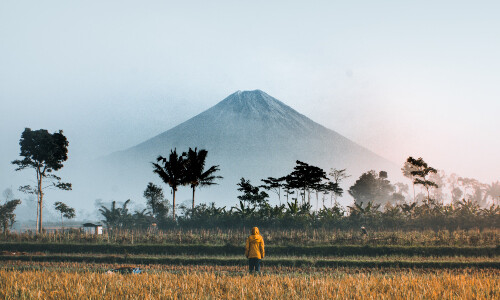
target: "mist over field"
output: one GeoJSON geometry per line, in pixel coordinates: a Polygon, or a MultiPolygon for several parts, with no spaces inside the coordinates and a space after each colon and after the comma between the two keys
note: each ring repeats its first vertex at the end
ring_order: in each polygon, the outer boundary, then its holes
{"type": "MultiPolygon", "coordinates": [[[[56,174],[74,185],[72,191],[49,190],[46,194],[44,207],[45,221],[58,221],[59,216],[53,207],[60,200],[75,208],[77,220],[100,220],[99,207],[132,199],[132,211],[146,208],[143,192],[149,181],[162,186],[167,199],[173,200],[168,188],[152,170],[151,162],[175,148],[181,152],[195,147],[208,150],[207,165],[220,165],[219,184],[197,190],[197,203],[212,202],[229,208],[237,204],[237,183],[242,176],[258,186],[262,178],[283,176],[293,171],[296,159],[321,167],[328,173],[331,168],[346,169],[350,176],[341,185],[345,194],[337,200],[343,205],[352,205],[353,199],[347,191],[363,173],[371,170],[386,171],[392,184],[399,182],[410,186],[404,197],[412,199],[411,181],[402,175],[401,168],[409,156],[424,158],[432,167],[445,172],[440,178],[444,187],[441,197],[448,202],[452,201],[452,190],[459,187],[466,196],[484,198],[457,178],[477,179],[477,183],[490,185],[500,180],[499,131],[500,91],[497,82],[500,75],[500,26],[497,14],[499,3],[485,0],[481,5],[452,1],[407,4],[384,1],[340,4],[320,1],[313,4],[257,1],[242,4],[224,0],[216,5],[202,1],[178,4],[156,0],[140,6],[120,1],[83,3],[58,1],[22,3],[5,1],[0,4],[0,138],[0,191],[12,190],[0,198],[0,203],[11,197],[23,200],[16,212],[18,221],[34,220],[36,216],[36,197],[20,193],[18,187],[36,182],[34,170],[15,171],[12,161],[20,158],[19,141],[24,128],[63,131],[69,142],[68,159],[56,174]]],[[[189,205],[191,197],[190,187],[180,187],[176,203],[189,205]]],[[[278,204],[278,198],[270,191],[271,203],[278,204]]]]}

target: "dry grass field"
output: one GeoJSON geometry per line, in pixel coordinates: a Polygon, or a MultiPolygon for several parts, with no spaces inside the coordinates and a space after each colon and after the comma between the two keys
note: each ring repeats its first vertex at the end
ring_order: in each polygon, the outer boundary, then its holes
{"type": "Polygon", "coordinates": [[[197,270],[193,268],[177,267],[175,272],[165,270],[138,274],[108,274],[89,270],[81,272],[53,270],[26,270],[4,269],[0,270],[0,298],[5,299],[500,299],[500,270],[439,270],[429,271],[407,270],[382,270],[370,272],[344,272],[325,269],[319,272],[272,272],[259,275],[251,275],[234,270],[197,270]]]}
{"type": "Polygon", "coordinates": [[[151,236],[131,235],[113,236],[121,241],[93,240],[86,241],[84,235],[14,235],[0,242],[0,299],[441,299],[500,299],[500,252],[499,243],[500,231],[494,229],[489,231],[431,232],[400,232],[374,233],[368,241],[357,233],[324,231],[310,231],[309,235],[293,231],[282,237],[271,231],[267,237],[268,245],[262,275],[248,275],[242,245],[235,242],[243,239],[242,233],[229,231],[168,232],[153,241],[151,236]],[[140,274],[107,273],[108,270],[133,266],[143,270],[140,274]],[[307,240],[303,244],[296,242],[302,239],[307,240]],[[225,242],[212,243],[219,239],[225,242]]]}

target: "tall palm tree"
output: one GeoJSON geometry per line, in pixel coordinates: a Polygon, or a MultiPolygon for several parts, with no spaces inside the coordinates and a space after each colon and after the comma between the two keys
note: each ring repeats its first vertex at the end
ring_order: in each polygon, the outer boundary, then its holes
{"type": "Polygon", "coordinates": [[[186,166],[184,157],[177,154],[176,149],[172,150],[167,161],[166,157],[158,156],[157,163],[153,163],[154,168],[153,172],[159,175],[162,180],[171,187],[173,196],[173,218],[175,221],[175,194],[178,188],[178,186],[185,185],[185,174],[186,166]]]}
{"type": "Polygon", "coordinates": [[[207,154],[207,150],[203,149],[199,150],[190,148],[188,152],[184,152],[182,156],[185,157],[186,173],[185,179],[185,183],[190,185],[193,191],[192,196],[192,207],[194,210],[195,204],[195,191],[198,186],[202,187],[217,184],[213,181],[224,177],[214,175],[214,173],[220,170],[218,165],[212,166],[207,170],[205,170],[205,163],[207,154]]]}

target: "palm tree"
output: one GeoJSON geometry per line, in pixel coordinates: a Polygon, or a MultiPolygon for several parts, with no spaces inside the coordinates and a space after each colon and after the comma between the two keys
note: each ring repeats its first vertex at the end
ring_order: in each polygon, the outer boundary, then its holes
{"type": "Polygon", "coordinates": [[[153,163],[154,168],[153,172],[159,175],[162,180],[171,187],[173,196],[173,218],[175,221],[175,194],[177,190],[179,185],[185,185],[185,173],[186,167],[184,157],[177,154],[176,149],[171,150],[168,161],[165,157],[158,156],[157,163],[153,163]]]}
{"type": "Polygon", "coordinates": [[[500,182],[498,181],[494,182],[493,181],[491,185],[486,185],[486,189],[484,197],[484,202],[486,202],[487,197],[491,197],[493,201],[493,204],[497,204],[500,200],[500,182]]]}
{"type": "Polygon", "coordinates": [[[205,170],[205,162],[208,151],[204,149],[198,151],[196,147],[193,151],[190,147],[187,153],[183,152],[182,156],[187,158],[185,158],[185,184],[189,184],[193,190],[192,199],[192,208],[195,209],[195,191],[198,186],[202,187],[216,184],[214,180],[223,178],[219,176],[214,175],[214,173],[220,170],[218,165],[212,166],[207,170],[205,170]]]}

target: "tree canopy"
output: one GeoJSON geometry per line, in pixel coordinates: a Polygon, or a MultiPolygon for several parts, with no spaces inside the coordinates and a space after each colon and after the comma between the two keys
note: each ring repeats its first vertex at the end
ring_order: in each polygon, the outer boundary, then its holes
{"type": "Polygon", "coordinates": [[[52,173],[59,170],[63,167],[63,162],[68,159],[68,143],[67,139],[64,135],[62,130],[51,134],[46,129],[34,130],[26,127],[24,131],[21,135],[20,143],[20,155],[24,159],[12,161],[12,164],[17,165],[16,172],[28,168],[35,169],[36,173],[37,183],[35,187],[28,185],[20,187],[20,190],[26,193],[37,195],[37,232],[42,233],[42,209],[43,205],[44,189],[48,188],[52,188],[64,190],[72,190],[71,183],[63,183],[59,177],[52,173]],[[43,185],[45,178],[50,182],[47,186],[43,185]]]}
{"type": "Polygon", "coordinates": [[[61,202],[55,202],[54,205],[55,209],[61,214],[61,224],[63,227],[63,217],[69,219],[71,219],[75,217],[76,216],[74,208],[72,208],[66,205],[65,203],[61,202]]]}
{"type": "Polygon", "coordinates": [[[221,176],[214,175],[214,173],[220,170],[218,165],[212,166],[206,170],[205,169],[206,158],[208,153],[208,151],[204,149],[199,150],[195,149],[189,148],[188,152],[185,152],[181,155],[186,158],[184,159],[185,166],[184,183],[189,184],[192,189],[192,210],[195,206],[195,191],[198,186],[202,187],[217,184],[215,181],[217,179],[221,179],[221,176]]]}
{"type": "Polygon", "coordinates": [[[2,227],[3,233],[7,233],[9,229],[14,224],[16,215],[15,216],[14,211],[21,202],[19,199],[13,199],[13,192],[9,189],[4,190],[5,203],[0,205],[0,226],[2,227]]]}
{"type": "Polygon", "coordinates": [[[395,192],[395,188],[386,177],[387,173],[383,173],[381,172],[378,174],[373,170],[362,174],[359,178],[354,185],[349,188],[348,192],[354,199],[356,204],[367,203],[372,202],[372,203],[381,205],[393,199],[393,193],[395,192]]]}

